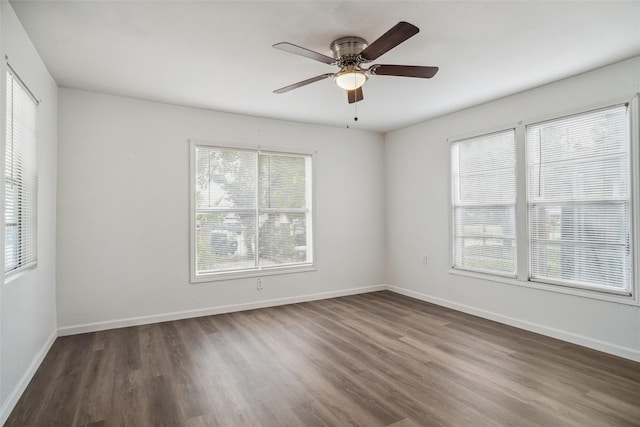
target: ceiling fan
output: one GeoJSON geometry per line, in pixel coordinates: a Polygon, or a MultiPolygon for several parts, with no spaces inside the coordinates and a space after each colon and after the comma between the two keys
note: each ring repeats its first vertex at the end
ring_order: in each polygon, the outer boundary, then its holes
{"type": "Polygon", "coordinates": [[[348,103],[354,103],[363,100],[362,85],[373,75],[381,75],[424,78],[432,78],[440,68],[429,66],[391,65],[376,64],[364,69],[361,65],[371,62],[419,32],[419,28],[407,22],[400,22],[372,43],[368,44],[365,39],[354,36],[341,37],[333,41],[330,46],[333,57],[328,56],[287,42],[274,43],[274,48],[298,55],[331,65],[337,65],[341,69],[336,73],[327,73],[314,77],[277,89],[273,93],[281,94],[333,76],[336,85],[347,91],[348,103]]]}

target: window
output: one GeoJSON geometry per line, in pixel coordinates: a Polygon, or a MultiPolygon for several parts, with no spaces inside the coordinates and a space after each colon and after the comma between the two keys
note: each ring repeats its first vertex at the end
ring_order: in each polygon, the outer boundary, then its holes
{"type": "Polygon", "coordinates": [[[527,126],[528,192],[528,210],[530,249],[530,276],[532,280],[556,283],[565,285],[629,291],[631,279],[630,236],[631,222],[630,161],[629,126],[627,107],[623,105],[527,126]]]}
{"type": "Polygon", "coordinates": [[[501,275],[516,276],[516,224],[515,213],[516,203],[515,136],[514,129],[500,132],[454,142],[451,147],[452,153],[453,252],[454,268],[493,273],[501,275]]]}
{"type": "Polygon", "coordinates": [[[311,266],[313,258],[312,248],[311,155],[274,152],[221,147],[192,143],[192,155],[194,160],[192,182],[194,193],[192,217],[193,237],[193,280],[209,278],[225,273],[246,273],[272,271],[311,266]]]}
{"type": "Polygon", "coordinates": [[[36,262],[36,195],[37,186],[36,165],[36,121],[37,103],[28,90],[14,73],[8,72],[6,86],[7,91],[6,108],[5,186],[5,273],[16,272],[34,266],[36,262]]]}
{"type": "Polygon", "coordinates": [[[633,221],[632,174],[633,164],[629,105],[625,104],[518,126],[514,129],[451,142],[452,171],[452,245],[454,270],[464,270],[513,277],[525,282],[560,286],[630,296],[633,289],[633,221]],[[524,265],[516,261],[517,255],[529,261],[524,265]],[[527,224],[526,230],[519,230],[516,224],[527,224]]]}

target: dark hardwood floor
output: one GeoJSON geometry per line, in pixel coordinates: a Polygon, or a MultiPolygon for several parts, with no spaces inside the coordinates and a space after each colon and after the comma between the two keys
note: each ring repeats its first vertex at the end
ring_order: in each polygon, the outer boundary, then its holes
{"type": "Polygon", "coordinates": [[[640,426],[640,364],[384,291],[341,298],[58,338],[5,426],[137,426],[396,426],[640,426]]]}

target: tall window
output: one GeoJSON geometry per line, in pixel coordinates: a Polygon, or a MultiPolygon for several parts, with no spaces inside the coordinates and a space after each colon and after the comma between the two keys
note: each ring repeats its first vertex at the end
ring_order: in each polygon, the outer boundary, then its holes
{"type": "Polygon", "coordinates": [[[310,155],[258,151],[193,144],[194,169],[192,178],[194,191],[193,209],[194,279],[226,273],[250,272],[307,266],[312,265],[312,231],[311,176],[312,159],[310,155]]]}
{"type": "Polygon", "coordinates": [[[37,188],[36,165],[36,121],[37,103],[15,75],[10,71],[7,75],[6,84],[7,93],[6,108],[5,188],[5,273],[18,271],[36,265],[36,192],[37,188]]]}
{"type": "Polygon", "coordinates": [[[514,129],[454,142],[451,147],[452,155],[453,252],[454,268],[494,273],[501,275],[516,276],[516,224],[515,213],[516,201],[515,136],[514,129]]]}
{"type": "Polygon", "coordinates": [[[630,241],[631,215],[629,122],[627,108],[623,105],[527,126],[528,190],[528,211],[530,242],[530,276],[532,280],[552,282],[566,285],[630,291],[631,261],[630,241]]]}

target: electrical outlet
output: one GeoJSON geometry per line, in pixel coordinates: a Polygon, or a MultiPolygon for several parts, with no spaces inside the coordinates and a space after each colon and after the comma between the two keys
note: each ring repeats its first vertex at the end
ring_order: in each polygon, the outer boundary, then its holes
{"type": "Polygon", "coordinates": [[[263,279],[259,278],[257,280],[257,290],[259,291],[263,290],[263,285],[262,280],[263,279]]]}
{"type": "Polygon", "coordinates": [[[422,264],[427,265],[428,263],[428,259],[427,255],[422,255],[422,264]]]}

